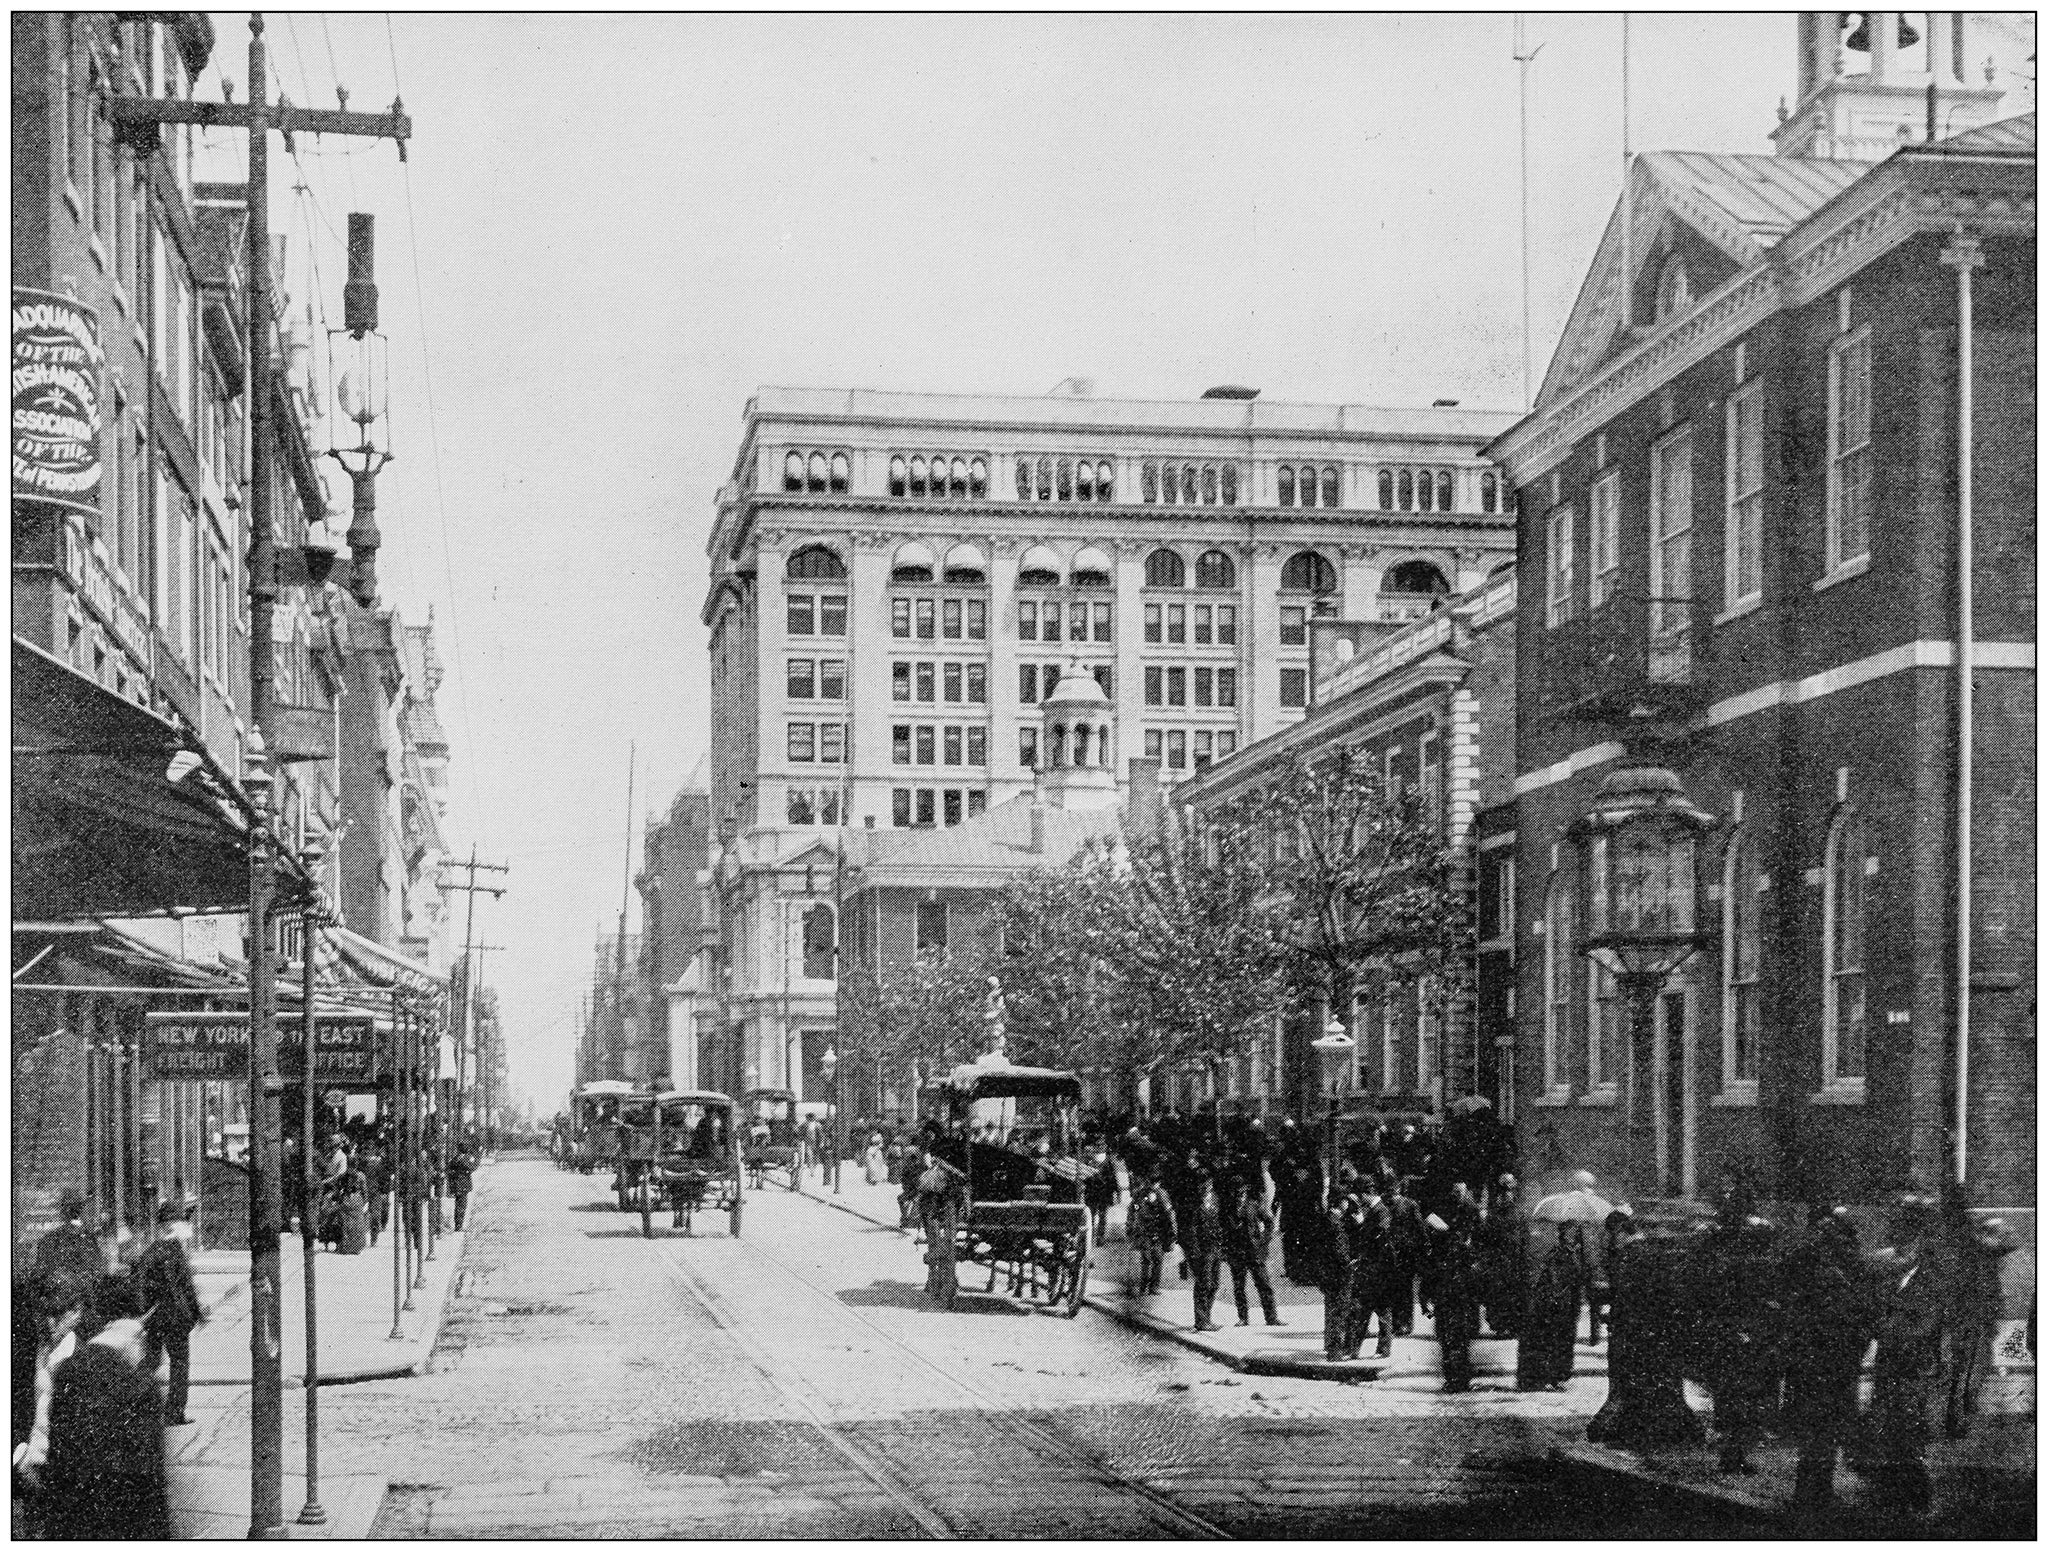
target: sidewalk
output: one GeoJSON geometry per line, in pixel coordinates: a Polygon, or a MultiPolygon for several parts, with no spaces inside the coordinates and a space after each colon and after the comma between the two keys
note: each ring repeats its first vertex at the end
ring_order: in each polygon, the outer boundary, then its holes
{"type": "MultiPolygon", "coordinates": [[[[194,1277],[209,1317],[192,1335],[192,1388],[187,1410],[195,1425],[166,1430],[173,1528],[178,1539],[245,1539],[249,1531],[251,1310],[247,1252],[208,1251],[193,1255],[194,1277]]],[[[393,1258],[389,1234],[357,1257],[319,1251],[315,1268],[319,1343],[318,1386],[410,1377],[425,1372],[463,1249],[464,1235],[447,1233],[436,1240],[434,1259],[424,1264],[425,1285],[409,1291],[414,1309],[399,1311],[398,1338],[393,1340],[393,1258]]],[[[324,1460],[319,1493],[327,1521],[316,1526],[295,1523],[305,1499],[305,1357],[302,1243],[295,1234],[281,1241],[281,1357],[284,1368],[284,1509],[291,1538],[358,1540],[367,1538],[386,1495],[383,1475],[349,1470],[345,1461],[324,1460]]],[[[481,1170],[470,1212],[488,1211],[490,1171],[481,1170]]]]}

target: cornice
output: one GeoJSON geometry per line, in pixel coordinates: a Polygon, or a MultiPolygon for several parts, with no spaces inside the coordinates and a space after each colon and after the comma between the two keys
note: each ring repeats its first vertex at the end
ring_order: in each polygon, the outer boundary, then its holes
{"type": "MultiPolygon", "coordinates": [[[[1247,524],[1333,528],[1396,524],[1408,528],[1494,530],[1511,537],[1515,526],[1512,516],[1499,513],[1386,511],[1378,508],[1311,508],[1241,505],[1232,507],[1147,504],[994,501],[935,502],[893,497],[821,496],[762,491],[741,497],[746,509],[740,526],[775,513],[779,532],[824,531],[818,524],[794,524],[788,514],[799,509],[842,517],[860,516],[867,525],[927,517],[942,520],[971,540],[977,536],[961,526],[970,521],[1063,522],[1085,531],[1094,519],[1149,519],[1161,526],[1213,523],[1236,527],[1247,524]]],[[[938,530],[920,527],[915,531],[920,538],[938,530]]]]}

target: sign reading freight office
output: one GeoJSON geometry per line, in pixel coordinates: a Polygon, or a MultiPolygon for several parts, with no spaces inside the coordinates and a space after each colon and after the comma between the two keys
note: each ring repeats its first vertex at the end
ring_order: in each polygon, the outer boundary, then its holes
{"type": "MultiPolygon", "coordinates": [[[[250,1018],[246,1012],[173,1013],[152,1012],[146,1016],[145,1073],[152,1079],[244,1080],[247,1075],[250,1018]]],[[[373,1084],[378,1070],[374,1023],[368,1014],[316,1015],[315,1081],[362,1086],[373,1084]]],[[[303,1077],[301,1019],[287,1011],[278,1018],[280,1076],[289,1081],[303,1077]]]]}
{"type": "Polygon", "coordinates": [[[92,515],[98,512],[101,481],[101,382],[105,359],[97,313],[68,297],[18,286],[13,291],[11,336],[12,422],[12,491],[14,498],[38,500],[92,515]]]}

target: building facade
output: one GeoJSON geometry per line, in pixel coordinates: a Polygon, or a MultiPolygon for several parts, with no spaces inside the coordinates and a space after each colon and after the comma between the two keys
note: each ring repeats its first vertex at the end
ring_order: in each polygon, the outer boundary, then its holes
{"type": "Polygon", "coordinates": [[[789,1082],[813,1033],[830,1033],[835,1005],[828,963],[806,953],[842,829],[957,825],[1031,790],[1037,770],[1076,753],[1050,749],[1041,706],[1064,672],[1093,676],[1111,703],[1108,740],[1089,734],[1079,757],[1123,782],[1131,758],[1157,760],[1162,782],[1175,783],[1300,719],[1309,704],[1310,622],[1321,615],[1393,621],[1427,612],[1435,598],[1476,584],[1512,552],[1513,519],[1497,472],[1480,451],[1510,417],[1449,407],[1415,410],[1273,404],[1230,389],[1187,403],[764,389],[753,400],[711,536],[711,811],[720,828],[718,1017],[762,1083],[789,1082]]]}
{"type": "MultiPolygon", "coordinates": [[[[1986,93],[1958,82],[1946,17],[1916,76],[1873,54],[1869,73],[1841,73],[1835,16],[1802,20],[1801,96],[1773,156],[1641,155],[1531,415],[1494,445],[1521,497],[1516,806],[1517,1082],[1522,1148],[1536,1174],[1591,1166],[1626,1196],[1697,1196],[1739,1176],[1778,1198],[1871,1201],[1913,1176],[1929,1184],[1967,1172],[1979,1203],[2030,1214],[2033,1198],[2035,368],[2033,118],[1999,122],[1929,143],[1912,119],[1877,136],[1808,130],[1877,120],[1903,88],[1960,125],[1988,117],[1986,93]],[[1611,977],[1580,952],[1619,907],[1594,888],[1599,858],[1573,832],[1605,775],[1636,764],[1668,769],[1717,824],[1694,848],[1699,949],[1657,996],[1652,1027],[1634,1032],[1611,977]],[[1969,640],[1973,731],[1959,734],[1961,640],[1969,640]],[[1967,984],[1959,985],[1958,897],[1969,901],[1967,984]],[[1959,390],[1960,351],[1974,357],[1972,408],[1959,390]],[[1967,576],[1958,564],[1965,521],[1975,550],[1967,576]],[[1969,861],[1957,832],[1967,784],[1969,861]],[[1975,316],[1959,304],[1967,273],[1975,316]]],[[[1874,13],[1871,34],[1889,39],[1896,17],[1874,13]]]]}

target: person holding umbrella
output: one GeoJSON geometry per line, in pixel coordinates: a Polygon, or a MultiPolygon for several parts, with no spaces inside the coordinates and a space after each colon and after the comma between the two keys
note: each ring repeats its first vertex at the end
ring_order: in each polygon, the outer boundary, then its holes
{"type": "Polygon", "coordinates": [[[1595,1177],[1583,1170],[1575,1173],[1573,1190],[1544,1197],[1529,1216],[1535,1225],[1555,1225],[1555,1237],[1543,1251],[1529,1286],[1517,1356],[1517,1387],[1524,1390],[1559,1389],[1572,1377],[1580,1306],[1591,1281],[1586,1239],[1589,1224],[1602,1225],[1614,1207],[1594,1192],[1595,1177]]]}

